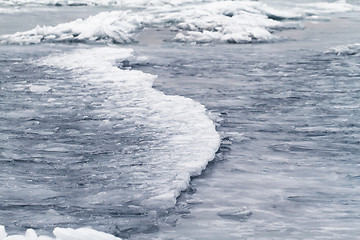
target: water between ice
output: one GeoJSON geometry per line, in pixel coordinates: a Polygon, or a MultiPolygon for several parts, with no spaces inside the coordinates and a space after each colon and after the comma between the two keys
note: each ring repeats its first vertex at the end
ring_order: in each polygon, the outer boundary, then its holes
{"type": "MultiPolygon", "coordinates": [[[[80,44],[73,47],[64,45],[18,46],[3,45],[0,64],[3,70],[1,77],[1,170],[0,220],[12,237],[30,227],[37,229],[37,234],[52,232],[56,238],[87,238],[91,235],[103,239],[116,237],[80,227],[87,226],[122,237],[143,239],[154,238],[232,239],[245,238],[353,238],[358,236],[359,183],[357,158],[359,154],[358,95],[359,68],[358,25],[346,16],[332,21],[320,14],[351,10],[352,6],[343,0],[330,3],[317,3],[314,7],[304,4],[300,11],[279,13],[256,2],[248,2],[238,9],[232,9],[233,3],[227,2],[220,11],[212,2],[200,12],[181,6],[167,17],[168,5],[151,24],[175,22],[176,34],[158,31],[183,42],[235,42],[222,37],[235,33],[240,42],[272,41],[281,37],[296,38],[298,42],[282,42],[260,45],[183,45],[172,42],[151,46],[133,45],[137,52],[148,55],[149,59],[139,58],[129,49],[80,44]],[[177,95],[189,97],[203,104],[212,112],[223,139],[217,156],[200,178],[196,178],[174,206],[175,199],[187,185],[190,175],[197,175],[214,156],[219,140],[212,121],[206,116],[205,108],[197,102],[177,95]],[[300,19],[321,20],[312,24],[304,23],[305,31],[288,22],[300,19]],[[247,17],[259,22],[254,28],[231,28],[238,21],[250,27],[247,17]],[[155,87],[173,96],[166,95],[151,88],[155,76],[149,74],[159,74],[155,87]],[[285,26],[294,26],[295,30],[278,33],[285,26]],[[248,10],[243,19],[229,18],[248,10]],[[217,22],[226,27],[219,30],[217,22]]],[[[52,27],[39,27],[27,32],[3,37],[4,42],[32,43],[37,42],[117,42],[111,39],[132,39],[145,23],[132,18],[127,26],[120,25],[127,19],[126,11],[102,13],[90,18],[52,27]],[[84,23],[110,20],[104,29],[83,29],[84,23]]],[[[26,234],[28,240],[37,237],[31,229],[26,234]]],[[[5,237],[5,229],[0,226],[0,239],[5,237]]]]}
{"type": "Polygon", "coordinates": [[[298,39],[294,41],[262,45],[180,46],[176,48],[154,49],[138,46],[137,51],[145,53],[153,64],[147,68],[143,66],[138,69],[158,74],[159,78],[154,86],[169,94],[177,93],[195,99],[220,115],[218,130],[222,136],[221,152],[200,177],[193,179],[187,192],[180,196],[177,206],[182,212],[182,217],[178,219],[176,228],[164,230],[155,236],[160,238],[189,239],[356,239],[360,233],[359,209],[360,205],[359,183],[360,127],[359,123],[360,63],[358,43],[360,28],[355,19],[335,18],[328,22],[306,23],[306,30],[296,30],[288,34],[298,39]]]}
{"type": "Polygon", "coordinates": [[[16,227],[25,228],[29,226],[51,231],[55,227],[64,226],[94,226],[98,229],[124,236],[130,233],[157,231],[157,220],[170,209],[174,207],[176,197],[186,188],[192,175],[198,175],[213,158],[219,144],[219,137],[203,106],[193,100],[178,96],[168,96],[151,87],[156,76],[127,69],[129,60],[141,63],[143,59],[134,57],[131,49],[124,49],[116,47],[101,47],[97,48],[77,50],[67,54],[58,53],[34,62],[38,65],[37,69],[19,59],[3,56],[2,65],[7,73],[2,76],[1,139],[1,222],[11,230],[16,227]],[[37,70],[40,76],[30,74],[37,70]]]}

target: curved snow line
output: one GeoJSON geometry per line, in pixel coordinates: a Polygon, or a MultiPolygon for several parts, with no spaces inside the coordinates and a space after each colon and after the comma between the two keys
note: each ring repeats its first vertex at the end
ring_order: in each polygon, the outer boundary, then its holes
{"type": "MultiPolygon", "coordinates": [[[[188,98],[177,96],[169,96],[151,87],[156,76],[133,70],[121,69],[117,66],[127,61],[135,61],[133,50],[114,47],[99,47],[90,49],[82,49],[69,53],[53,55],[40,60],[37,64],[67,70],[68,81],[80,82],[92,87],[90,94],[96,94],[101,91],[106,91],[106,98],[101,101],[101,115],[109,119],[117,119],[122,118],[139,126],[148,134],[156,134],[154,147],[148,146],[145,155],[137,156],[136,161],[142,163],[133,168],[126,169],[131,177],[128,181],[137,183],[130,189],[137,192],[135,197],[143,207],[159,209],[173,207],[182,190],[186,189],[190,181],[191,176],[200,174],[207,165],[209,161],[213,160],[220,143],[220,137],[216,130],[213,121],[208,118],[205,107],[199,103],[188,98]]],[[[32,229],[28,230],[25,235],[17,235],[7,236],[4,227],[0,227],[0,240],[65,240],[118,239],[111,235],[99,232],[95,230],[82,228],[78,229],[69,229],[57,228],[53,231],[55,238],[44,236],[38,237],[32,229]]],[[[94,195],[108,193],[101,189],[96,189],[94,195]]],[[[121,121],[116,124],[125,124],[121,121]]],[[[119,144],[123,140],[119,139],[119,144]]]]}
{"type": "Polygon", "coordinates": [[[82,49],[69,54],[58,55],[49,57],[43,60],[40,64],[71,70],[81,77],[75,81],[87,81],[94,87],[108,85],[111,96],[103,107],[111,114],[116,114],[112,109],[116,108],[123,109],[131,108],[127,115],[128,120],[163,133],[162,146],[157,149],[150,149],[146,161],[143,167],[145,171],[151,171],[157,178],[148,180],[144,184],[144,191],[148,191],[149,198],[145,199],[142,204],[147,205],[156,204],[160,202],[164,205],[173,205],[182,190],[188,186],[191,176],[200,174],[201,172],[214,157],[220,143],[220,138],[215,129],[215,124],[207,117],[205,107],[199,103],[188,98],[177,96],[169,96],[151,87],[156,76],[144,73],[140,71],[119,69],[116,64],[116,60],[134,60],[133,50],[110,47],[101,47],[90,49],[82,49]]]}

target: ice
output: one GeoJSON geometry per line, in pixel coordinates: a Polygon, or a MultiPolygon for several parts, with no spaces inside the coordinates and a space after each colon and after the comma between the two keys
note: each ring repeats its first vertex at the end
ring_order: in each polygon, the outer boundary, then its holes
{"type": "Polygon", "coordinates": [[[225,218],[234,220],[239,221],[245,221],[249,218],[250,218],[253,213],[247,208],[245,207],[241,208],[236,208],[226,209],[219,212],[218,211],[218,216],[225,218]]]}
{"type": "Polygon", "coordinates": [[[354,43],[356,44],[351,44],[338,46],[330,49],[325,53],[331,54],[342,55],[359,55],[360,53],[360,43],[354,43]]]}
{"type": "Polygon", "coordinates": [[[131,0],[9,0],[11,1],[5,0],[0,0],[0,5],[11,6],[42,6],[46,5],[67,6],[82,6],[86,5],[99,6],[115,6],[136,7],[153,6],[172,5],[170,6],[180,5],[191,2],[191,3],[198,2],[202,2],[202,0],[151,0],[153,1],[147,0],[135,0],[137,1],[131,0]]]}
{"type": "Polygon", "coordinates": [[[1,109],[4,120],[1,131],[6,132],[0,136],[4,143],[0,154],[4,160],[7,167],[2,169],[4,180],[0,187],[0,202],[3,202],[6,216],[2,215],[12,238],[25,238],[24,232],[17,232],[16,228],[33,227],[38,233],[50,232],[56,227],[73,227],[92,226],[98,230],[111,233],[118,232],[121,238],[129,227],[134,228],[133,232],[156,228],[158,219],[165,209],[172,208],[181,191],[187,188],[191,175],[198,175],[214,157],[220,141],[213,122],[207,117],[205,106],[188,98],[177,96],[169,96],[151,87],[156,76],[131,69],[134,64],[145,64],[150,60],[145,57],[136,55],[132,49],[115,46],[103,47],[81,44],[73,51],[61,49],[46,57],[37,60],[32,58],[27,62],[28,72],[45,71],[44,78],[35,77],[30,79],[24,72],[25,80],[20,76],[17,80],[6,82],[6,90],[9,95],[5,102],[11,107],[1,109]],[[117,213],[116,225],[120,230],[115,229],[114,218],[110,215],[112,211],[117,213]],[[156,213],[149,216],[149,209],[156,213]],[[12,225],[13,221],[18,221],[16,226],[12,225]],[[22,170],[31,172],[23,174],[22,170]]]}
{"type": "Polygon", "coordinates": [[[331,2],[317,2],[302,4],[298,4],[299,7],[305,9],[306,14],[315,14],[317,15],[327,13],[336,13],[345,12],[358,11],[360,10],[360,6],[351,4],[349,2],[348,4],[346,0],[337,0],[339,1],[331,2]]]}
{"type": "MultiPolygon", "coordinates": [[[[81,49],[68,54],[50,56],[40,61],[39,65],[45,65],[73,71],[76,76],[82,76],[75,81],[88,82],[95,88],[106,86],[110,88],[107,93],[111,96],[101,105],[108,118],[116,117],[117,109],[121,110],[122,117],[129,122],[133,122],[148,129],[152,129],[156,134],[160,134],[161,143],[152,149],[148,149],[145,158],[140,160],[145,163],[137,166],[138,170],[133,177],[137,183],[141,201],[143,206],[170,206],[174,204],[181,191],[187,188],[191,176],[199,174],[214,157],[220,143],[220,139],[213,122],[207,116],[204,106],[188,98],[177,96],[168,96],[163,93],[152,88],[153,81],[157,77],[140,71],[119,68],[117,63],[127,61],[144,61],[143,57],[136,58],[132,49],[128,49],[112,47],[100,47],[89,49],[81,49]]],[[[105,203],[113,204],[111,199],[104,199],[105,203]]],[[[103,193],[107,195],[111,193],[103,193]]]]}
{"type": "Polygon", "coordinates": [[[85,19],[78,19],[74,21],[53,26],[38,26],[31,30],[3,36],[0,38],[3,43],[33,44],[43,42],[101,42],[122,44],[136,41],[136,34],[146,26],[161,26],[166,27],[171,23],[173,28],[180,32],[175,37],[176,41],[205,43],[210,42],[229,42],[233,43],[262,42],[272,41],[278,39],[272,31],[293,27],[295,25],[284,22],[277,21],[268,17],[269,14],[274,18],[285,19],[299,16],[285,11],[275,10],[262,3],[246,1],[237,2],[227,1],[221,1],[217,2],[200,4],[199,3],[171,5],[154,3],[149,5],[144,2],[147,7],[141,10],[103,12],[85,19]]]}
{"type": "Polygon", "coordinates": [[[141,16],[130,11],[115,11],[111,12],[103,12],[85,19],[78,19],[74,21],[57,25],[58,26],[44,26],[42,27],[38,26],[31,30],[23,32],[18,32],[11,35],[5,35],[1,38],[3,42],[23,44],[33,44],[43,42],[91,42],[122,43],[129,43],[135,41],[134,35],[143,27],[146,22],[150,21],[149,17],[144,14],[141,16]]]}
{"type": "Polygon", "coordinates": [[[37,93],[44,93],[50,90],[51,88],[49,86],[37,85],[33,85],[29,87],[30,91],[37,93]]]}
{"type": "MultiPolygon", "coordinates": [[[[289,28],[287,23],[274,20],[268,17],[269,13],[266,11],[270,8],[266,4],[255,2],[250,2],[246,1],[240,2],[224,1],[204,4],[195,9],[189,9],[182,11],[180,19],[183,19],[183,22],[179,23],[178,27],[183,30],[187,30],[189,32],[179,33],[175,38],[180,41],[187,41],[204,42],[215,41],[235,43],[250,42],[264,42],[276,40],[276,36],[271,33],[276,30],[289,28]]],[[[285,18],[290,17],[288,13],[279,11],[276,13],[279,18],[285,18]]],[[[297,15],[292,16],[296,17],[297,15]]]]}
{"type": "Polygon", "coordinates": [[[121,238],[116,237],[112,235],[89,228],[81,228],[77,229],[67,228],[55,228],[53,232],[55,237],[45,236],[38,236],[36,232],[32,229],[26,230],[25,235],[7,235],[6,231],[4,226],[0,226],[0,240],[121,240],[121,238]]]}
{"type": "Polygon", "coordinates": [[[56,237],[56,239],[67,240],[100,240],[98,239],[105,240],[119,240],[121,239],[109,234],[101,232],[100,232],[90,228],[81,228],[77,229],[65,228],[55,228],[53,232],[53,233],[56,237]]]}
{"type": "MultiPolygon", "coordinates": [[[[174,39],[181,42],[195,42],[200,43],[219,42],[238,43],[261,42],[271,42],[280,39],[276,36],[275,31],[301,27],[299,20],[308,18],[313,19],[319,18],[320,15],[329,13],[355,11],[360,10],[359,6],[349,4],[345,1],[339,1],[331,3],[291,4],[284,6],[270,6],[264,3],[255,1],[213,1],[200,3],[199,1],[129,1],[106,1],[101,3],[105,5],[115,5],[128,8],[139,7],[133,10],[121,11],[103,12],[85,19],[78,19],[74,21],[53,26],[40,26],[28,31],[2,36],[0,40],[4,43],[30,44],[44,42],[100,42],[121,44],[135,42],[137,34],[146,26],[156,26],[167,27],[171,24],[172,29],[178,31],[174,39]]],[[[62,2],[56,1],[44,1],[43,4],[75,4],[75,2],[69,1],[62,2]]],[[[97,4],[97,1],[80,1],[76,4],[97,4]]],[[[29,4],[33,1],[24,1],[17,4],[29,4]]]]}
{"type": "Polygon", "coordinates": [[[5,227],[0,225],[0,240],[2,240],[6,238],[7,236],[7,234],[5,230],[5,227]]]}

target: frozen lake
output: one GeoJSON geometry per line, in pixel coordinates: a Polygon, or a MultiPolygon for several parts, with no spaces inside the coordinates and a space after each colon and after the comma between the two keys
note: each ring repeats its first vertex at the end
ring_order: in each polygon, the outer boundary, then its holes
{"type": "MultiPolygon", "coordinates": [[[[196,1],[199,11],[193,16],[191,3],[153,6],[138,2],[140,6],[102,4],[98,6],[68,6],[60,1],[62,6],[37,5],[3,6],[0,11],[1,35],[21,31],[16,35],[5,35],[0,46],[0,114],[0,221],[9,235],[22,234],[29,228],[35,229],[37,234],[51,236],[55,227],[76,229],[87,227],[97,230],[100,238],[107,239],[103,232],[122,238],[139,239],[355,239],[359,234],[359,179],[360,132],[359,128],[360,60],[360,18],[356,1],[317,3],[311,8],[303,0],[286,12],[281,1],[251,2],[204,3],[196,1]],[[99,30],[83,27],[98,23],[105,28],[99,30]],[[91,14],[93,18],[71,22],[80,17],[86,19],[91,14]],[[225,28],[211,28],[215,22],[225,28]],[[231,26],[240,22],[243,28],[231,26]],[[25,32],[39,24],[38,29],[25,32]],[[206,26],[206,31],[198,26],[206,26]]],[[[63,230],[73,237],[82,233],[63,230]]],[[[54,233],[55,237],[64,236],[60,230],[54,233]]],[[[88,5],[96,1],[82,1],[88,5]]]]}

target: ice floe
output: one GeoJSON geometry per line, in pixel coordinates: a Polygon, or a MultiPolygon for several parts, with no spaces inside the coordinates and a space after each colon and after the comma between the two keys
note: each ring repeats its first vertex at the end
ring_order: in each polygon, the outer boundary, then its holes
{"type": "MultiPolygon", "coordinates": [[[[104,5],[114,5],[127,8],[137,8],[132,10],[123,10],[108,12],[103,12],[85,19],[78,19],[74,21],[53,26],[40,26],[28,31],[20,32],[0,37],[1,42],[6,43],[31,44],[43,42],[100,42],[121,44],[136,42],[136,35],[146,26],[151,27],[155,26],[168,27],[178,32],[174,39],[181,42],[195,42],[199,43],[220,42],[236,43],[271,42],[279,39],[275,33],[280,30],[300,27],[302,23],[298,20],[309,18],[314,20],[320,15],[328,13],[354,11],[359,10],[359,6],[352,5],[343,0],[331,3],[295,4],[284,6],[273,6],[257,1],[193,1],[134,1],[122,0],[124,1],[103,1],[104,5]]],[[[45,1],[42,3],[55,4],[75,4],[75,1],[65,1],[60,3],[56,1],[45,1]]],[[[29,4],[33,1],[11,2],[15,4],[29,4]]],[[[87,4],[100,4],[100,2],[92,1],[83,1],[87,4]]]]}
{"type": "Polygon", "coordinates": [[[39,235],[32,229],[27,229],[24,235],[17,234],[15,235],[8,235],[5,229],[5,227],[0,225],[0,240],[121,240],[121,238],[116,237],[110,234],[102,232],[89,228],[80,228],[76,229],[68,228],[55,228],[53,232],[54,237],[43,235],[39,235]]]}
{"type": "Polygon", "coordinates": [[[174,7],[164,6],[156,8],[149,8],[142,11],[121,11],[103,12],[85,19],[78,19],[74,21],[60,24],[56,26],[38,26],[31,30],[3,36],[0,38],[3,43],[33,44],[43,42],[91,42],[122,43],[130,43],[135,41],[137,33],[146,26],[161,26],[165,27],[171,25],[173,29],[179,31],[174,40],[185,42],[229,42],[233,43],[252,42],[262,42],[271,41],[278,38],[272,32],[279,30],[294,27],[294,24],[286,23],[272,19],[267,15],[276,16],[282,19],[297,17],[297,15],[290,15],[286,12],[274,11],[264,4],[255,2],[240,2],[223,1],[219,2],[195,5],[183,5],[174,7]]]}
{"type": "Polygon", "coordinates": [[[334,47],[328,50],[326,53],[340,55],[360,55],[360,43],[356,43],[354,44],[343,45],[335,47],[334,47]]]}

